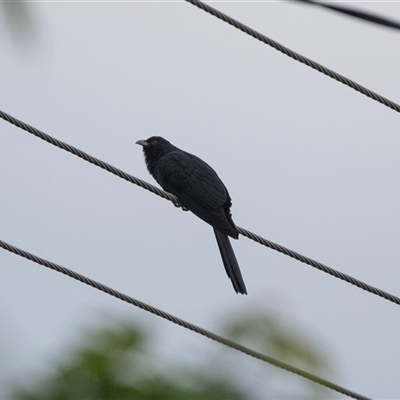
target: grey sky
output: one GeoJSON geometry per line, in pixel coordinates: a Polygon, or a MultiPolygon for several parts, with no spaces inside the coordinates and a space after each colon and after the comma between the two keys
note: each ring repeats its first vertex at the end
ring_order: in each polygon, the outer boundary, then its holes
{"type": "MultiPolygon", "coordinates": [[[[237,224],[389,292],[400,295],[399,249],[400,159],[400,119],[395,112],[281,54],[187,3],[55,3],[32,3],[38,40],[26,53],[17,50],[5,32],[0,37],[0,108],[48,133],[149,182],[155,183],[146,171],[141,150],[134,141],[154,135],[162,135],[179,147],[197,155],[213,166],[227,186],[233,200],[233,218],[237,224]]],[[[0,238],[206,328],[217,330],[219,318],[249,307],[280,311],[307,329],[332,358],[339,373],[335,381],[372,398],[400,398],[398,331],[400,308],[243,238],[233,244],[250,295],[236,296],[222,266],[212,229],[190,213],[183,213],[164,200],[111,175],[0,120],[1,215],[0,238]]],[[[0,383],[49,368],[47,360],[79,336],[85,323],[98,321],[100,311],[143,320],[166,331],[164,342],[171,353],[180,348],[180,340],[197,342],[190,335],[90,288],[0,250],[0,327],[0,383]]],[[[218,3],[214,6],[294,50],[399,103],[400,33],[303,5],[277,2],[244,3],[218,3]]],[[[374,2],[358,6],[400,19],[400,4],[374,2]]]]}

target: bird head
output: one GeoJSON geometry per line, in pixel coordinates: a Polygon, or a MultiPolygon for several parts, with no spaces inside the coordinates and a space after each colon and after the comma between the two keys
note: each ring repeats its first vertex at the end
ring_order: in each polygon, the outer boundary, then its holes
{"type": "Polygon", "coordinates": [[[163,138],[158,136],[153,136],[145,140],[139,140],[135,143],[143,147],[143,151],[146,157],[150,157],[153,158],[161,155],[173,149],[174,147],[170,142],[163,138]]]}

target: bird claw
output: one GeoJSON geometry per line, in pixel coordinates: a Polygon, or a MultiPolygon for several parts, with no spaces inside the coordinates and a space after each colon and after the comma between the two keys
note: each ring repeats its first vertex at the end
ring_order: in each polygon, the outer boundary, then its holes
{"type": "Polygon", "coordinates": [[[184,211],[189,211],[189,209],[185,207],[178,201],[177,202],[173,202],[173,203],[175,207],[180,208],[184,211]]]}

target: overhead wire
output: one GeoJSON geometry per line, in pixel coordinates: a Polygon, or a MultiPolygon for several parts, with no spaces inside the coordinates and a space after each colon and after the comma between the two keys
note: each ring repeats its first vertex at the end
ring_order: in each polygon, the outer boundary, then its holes
{"type": "MultiPolygon", "coordinates": [[[[160,189],[155,186],[129,174],[75,147],[57,139],[22,121],[0,110],[0,118],[20,128],[53,145],[71,153],[82,159],[107,171],[129,182],[137,185],[159,196],[172,202],[175,206],[180,207],[179,200],[173,195],[160,189]]],[[[264,238],[241,227],[237,227],[239,233],[244,236],[256,242],[313,267],[330,275],[342,280],[368,292],[383,298],[400,306],[400,298],[387,292],[365,283],[359,280],[325,265],[310,258],[264,238]]]]}
{"type": "Polygon", "coordinates": [[[192,331],[247,355],[285,370],[300,376],[320,385],[352,398],[360,400],[370,400],[369,398],[305,371],[286,363],[269,356],[253,350],[229,339],[223,337],[170,314],[100,283],[74,271],[47,260],[0,240],[0,247],[10,252],[70,277],[110,295],[137,307],[192,331]]]}
{"type": "Polygon", "coordinates": [[[364,21],[371,22],[375,24],[387,27],[396,29],[400,29],[400,23],[396,21],[383,16],[379,16],[375,14],[357,9],[330,4],[323,2],[311,0],[294,0],[298,2],[321,7],[340,13],[363,20],[364,21]]]}
{"type": "MultiPolygon", "coordinates": [[[[71,270],[34,255],[0,240],[0,247],[27,259],[68,276],[117,298],[176,324],[243,353],[270,364],[303,377],[318,384],[355,399],[368,400],[369,398],[347,389],[314,375],[251,349],[199,327],[106,286],[71,270]]],[[[400,113],[400,105],[329,69],[293,51],[212,7],[198,0],[185,0],[255,38],[296,60],[348,86],[370,98],[400,113]]],[[[175,206],[180,207],[179,201],[175,196],[160,189],[74,147],[50,136],[0,110],[0,117],[20,128],[101,168],[119,177],[137,185],[172,202],[175,206]]],[[[259,236],[243,228],[237,227],[240,234],[270,248],[282,253],[365,290],[388,300],[396,304],[400,304],[400,298],[369,285],[350,276],[335,270],[327,266],[259,236]]],[[[361,18],[365,16],[362,12],[344,11],[339,7],[326,7],[361,18]]],[[[325,6],[309,0],[298,0],[303,2],[325,6]]],[[[383,22],[372,18],[363,18],[378,23],[383,22]]],[[[399,28],[398,24],[385,24],[389,26],[399,28]]]]}
{"type": "Polygon", "coordinates": [[[239,21],[216,9],[209,5],[198,0],[184,0],[187,2],[201,9],[236,28],[258,40],[270,46],[288,56],[320,72],[341,83],[350,87],[360,93],[400,113],[400,105],[382,96],[346,77],[290,49],[251,28],[239,21]]]}

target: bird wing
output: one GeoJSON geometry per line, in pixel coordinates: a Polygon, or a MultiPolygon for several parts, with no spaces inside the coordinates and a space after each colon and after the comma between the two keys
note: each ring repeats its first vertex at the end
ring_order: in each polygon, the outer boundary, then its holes
{"type": "Polygon", "coordinates": [[[225,186],[216,173],[209,165],[199,158],[181,150],[168,152],[158,160],[156,179],[165,190],[175,195],[182,201],[187,198],[195,200],[201,206],[211,209],[216,209],[224,205],[229,198],[229,195],[225,186]]]}

